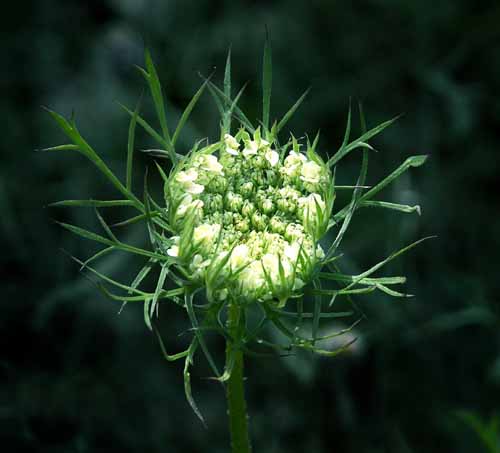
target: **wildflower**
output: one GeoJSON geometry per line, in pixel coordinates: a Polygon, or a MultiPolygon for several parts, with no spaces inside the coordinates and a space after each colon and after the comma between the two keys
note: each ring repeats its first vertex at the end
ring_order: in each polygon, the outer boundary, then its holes
{"type": "Polygon", "coordinates": [[[320,166],[313,161],[308,161],[303,164],[301,168],[301,175],[300,177],[303,181],[311,183],[316,184],[320,181],[322,170],[320,166]]]}
{"type": "Polygon", "coordinates": [[[198,199],[194,200],[191,194],[192,193],[187,193],[185,197],[182,200],[176,212],[177,216],[181,217],[185,215],[190,209],[198,210],[202,209],[204,205],[203,201],[198,199]]]}
{"type": "Polygon", "coordinates": [[[214,224],[202,224],[194,228],[193,236],[193,240],[195,244],[201,245],[206,248],[210,248],[214,241],[220,230],[220,225],[214,224]]]}
{"type": "Polygon", "coordinates": [[[213,155],[203,155],[199,157],[196,163],[201,169],[206,171],[210,173],[213,173],[217,175],[223,175],[222,166],[218,161],[217,157],[213,155]]]}
{"type": "Polygon", "coordinates": [[[267,150],[265,154],[265,158],[269,163],[271,166],[272,167],[276,166],[279,160],[279,154],[274,150],[270,149],[268,150],[267,150]]]}
{"type": "Polygon", "coordinates": [[[252,156],[257,154],[259,147],[258,141],[254,141],[252,140],[247,142],[245,147],[243,151],[243,155],[246,157],[252,156]]]}
{"type": "MultiPolygon", "coordinates": [[[[331,302],[340,294],[363,293],[377,289],[399,298],[407,295],[387,287],[404,282],[404,277],[369,277],[376,269],[422,241],[414,242],[357,276],[342,275],[338,269],[331,273],[326,265],[339,258],[336,251],[355,210],[364,205],[376,206],[408,212],[419,212],[420,208],[369,199],[404,171],[423,164],[427,156],[412,156],[390,175],[360,197],[366,175],[368,153],[364,151],[362,169],[350,203],[332,215],[335,192],[332,170],[340,159],[350,151],[371,146],[359,139],[348,144],[350,129],[350,111],[344,144],[325,164],[315,151],[317,139],[307,145],[306,153],[300,152],[301,146],[294,136],[281,147],[276,137],[299,103],[269,129],[270,73],[270,49],[266,46],[263,80],[264,89],[262,127],[255,129],[240,110],[235,110],[237,98],[231,99],[229,57],[225,73],[224,87],[217,105],[223,108],[222,121],[223,140],[201,149],[195,148],[186,156],[175,149],[175,140],[193,104],[188,105],[171,140],[161,105],[161,90],[150,56],[146,54],[146,68],[143,72],[151,88],[165,139],[143,120],[138,121],[153,137],[158,138],[173,163],[169,177],[160,167],[160,173],[165,182],[165,207],[159,205],[145,189],[143,200],[132,192],[133,134],[138,117],[136,111],[130,125],[126,180],[123,184],[79,134],[74,124],[55,113],[50,112],[73,143],[48,149],[80,149],[108,178],[125,198],[113,201],[77,200],[76,204],[82,206],[132,206],[140,212],[127,223],[145,218],[153,250],[147,250],[118,241],[99,213],[99,218],[108,238],[75,226],[63,224],[67,229],[107,245],[82,265],[100,276],[88,263],[112,250],[128,251],[148,259],[130,287],[104,278],[129,292],[124,295],[115,294],[112,298],[125,301],[143,300],[145,323],[152,329],[151,319],[161,301],[170,300],[186,309],[192,325],[193,339],[185,351],[169,356],[162,343],[162,350],[168,360],[185,359],[184,375],[186,396],[193,409],[201,417],[191,395],[189,367],[197,348],[203,351],[219,380],[228,382],[229,413],[238,439],[245,441],[246,433],[244,407],[241,390],[243,355],[252,339],[282,349],[283,344],[273,344],[260,338],[261,327],[273,324],[290,339],[289,347],[298,347],[324,354],[337,354],[316,345],[322,338],[316,335],[322,312],[321,296],[332,295],[331,302]],[[224,373],[220,374],[203,339],[204,331],[222,332],[227,342],[227,360],[224,373]],[[318,298],[314,303],[312,337],[302,335],[300,325],[304,316],[302,298],[307,293],[302,289],[312,281],[316,284],[310,289],[318,298]],[[161,267],[154,293],[139,290],[139,285],[155,265],[161,267]],[[251,304],[261,304],[264,317],[257,327],[247,328],[247,307],[251,304]],[[319,242],[328,230],[334,227],[339,231],[325,252],[319,242]],[[281,310],[290,298],[298,298],[297,312],[281,310]],[[337,282],[341,288],[317,287],[322,278],[337,282]],[[240,119],[241,128],[234,137],[229,132],[232,120],[240,119]],[[207,304],[195,304],[193,298],[205,288],[207,304]],[[296,319],[295,327],[283,319],[290,316],[296,319]]],[[[390,120],[363,134],[361,138],[372,137],[394,121],[390,120]]]]}
{"type": "MultiPolygon", "coordinates": [[[[317,227],[326,208],[324,188],[320,182],[329,180],[329,171],[299,152],[291,150],[280,163],[280,154],[262,137],[258,128],[252,138],[241,131],[236,137],[226,134],[219,150],[208,153],[205,149],[199,150],[168,183],[170,188],[167,192],[183,198],[173,214],[178,221],[176,228],[178,235],[185,238],[185,243],[192,245],[189,253],[183,252],[183,258],[193,273],[191,277],[195,282],[205,278],[207,286],[219,285],[207,291],[212,298],[226,295],[225,289],[247,301],[267,301],[275,299],[280,306],[310,279],[310,273],[322,254],[317,253],[317,227]],[[194,183],[204,186],[203,193],[192,193],[194,183]],[[245,146],[239,153],[239,143],[237,137],[242,138],[245,146]],[[217,270],[216,276],[204,271],[209,267],[217,270]],[[189,220],[193,222],[193,228],[184,227],[189,220]],[[196,210],[196,215],[188,216],[190,209],[196,210]]],[[[170,253],[180,254],[172,247],[170,253]]]]}
{"type": "Polygon", "coordinates": [[[230,261],[231,268],[236,270],[241,268],[247,264],[249,256],[249,247],[245,244],[238,244],[233,250],[231,254],[230,261]]]}
{"type": "Polygon", "coordinates": [[[179,255],[179,247],[178,245],[180,237],[178,236],[173,236],[171,239],[173,243],[169,249],[167,250],[167,254],[172,257],[178,257],[179,255]]]}
{"type": "Polygon", "coordinates": [[[225,148],[226,152],[232,155],[237,156],[239,153],[239,144],[237,140],[231,135],[226,133],[224,136],[224,141],[226,146],[225,148]]]}

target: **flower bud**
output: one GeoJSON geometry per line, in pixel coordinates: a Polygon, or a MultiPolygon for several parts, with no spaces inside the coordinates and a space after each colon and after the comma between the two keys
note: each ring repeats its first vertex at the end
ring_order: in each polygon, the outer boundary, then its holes
{"type": "Polygon", "coordinates": [[[223,208],[223,200],[222,195],[221,195],[217,193],[213,194],[209,194],[206,196],[204,204],[208,212],[214,212],[221,211],[223,208]]]}
{"type": "Polygon", "coordinates": [[[249,247],[245,244],[240,244],[235,247],[232,251],[230,259],[230,265],[233,270],[237,270],[244,266],[248,263],[249,259],[249,247]]]}
{"type": "Polygon", "coordinates": [[[194,244],[205,250],[210,250],[213,244],[219,233],[220,229],[220,225],[214,224],[202,224],[194,228],[193,237],[194,244]]]}
{"type": "Polygon", "coordinates": [[[275,207],[273,202],[269,199],[265,199],[262,203],[262,209],[264,213],[269,214],[274,211],[275,207]]]}
{"type": "Polygon", "coordinates": [[[237,156],[239,153],[239,144],[237,140],[232,136],[229,134],[225,134],[224,136],[224,140],[226,147],[225,149],[227,153],[237,156]]]}
{"type": "Polygon", "coordinates": [[[240,210],[243,204],[243,200],[242,196],[233,192],[229,191],[226,195],[226,202],[225,204],[228,209],[234,212],[236,212],[240,210]]]}
{"type": "Polygon", "coordinates": [[[251,181],[247,181],[241,185],[239,189],[239,193],[244,197],[247,198],[251,196],[253,192],[254,185],[251,181]]]}
{"type": "Polygon", "coordinates": [[[250,227],[250,223],[248,219],[245,218],[240,220],[235,223],[235,229],[243,233],[249,231],[250,227]]]}
{"type": "Polygon", "coordinates": [[[253,159],[253,161],[252,163],[254,167],[258,169],[262,169],[266,167],[267,166],[267,162],[265,158],[264,157],[260,155],[256,155],[253,159]]]}
{"type": "Polygon", "coordinates": [[[304,229],[302,225],[294,223],[290,223],[286,228],[285,233],[285,238],[290,242],[299,241],[299,242],[304,239],[304,229]]]}
{"type": "Polygon", "coordinates": [[[314,184],[318,184],[322,175],[322,169],[319,165],[312,161],[308,161],[302,165],[300,179],[308,183],[314,184]]]}
{"type": "Polygon", "coordinates": [[[270,228],[273,233],[282,234],[284,233],[286,229],[286,225],[279,217],[273,216],[270,220],[270,228]]]}
{"type": "Polygon", "coordinates": [[[221,194],[223,194],[227,189],[227,181],[225,178],[219,177],[215,177],[211,178],[207,185],[207,190],[211,192],[215,192],[221,194]]]}
{"type": "Polygon", "coordinates": [[[225,226],[229,226],[233,225],[233,213],[230,211],[225,211],[223,214],[222,218],[222,222],[225,226]]]}
{"type": "Polygon", "coordinates": [[[248,218],[250,218],[255,211],[255,206],[251,201],[245,200],[243,203],[241,210],[242,215],[248,218]]]}
{"type": "Polygon", "coordinates": [[[194,165],[207,172],[216,175],[223,176],[223,170],[222,172],[223,167],[218,161],[217,157],[211,154],[207,154],[199,156],[195,161],[194,165]]]}
{"type": "Polygon", "coordinates": [[[261,214],[257,212],[255,212],[252,216],[252,223],[253,227],[259,231],[260,231],[264,230],[267,224],[268,218],[265,214],[261,214]]]}

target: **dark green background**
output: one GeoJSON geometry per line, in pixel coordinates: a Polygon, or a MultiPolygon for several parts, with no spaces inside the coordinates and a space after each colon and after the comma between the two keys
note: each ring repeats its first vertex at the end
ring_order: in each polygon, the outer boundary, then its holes
{"type": "MultiPolygon", "coordinates": [[[[349,96],[363,101],[370,126],[405,111],[403,119],[372,141],[379,152],[372,155],[368,183],[373,184],[411,154],[431,154],[427,165],[408,173],[384,192],[382,199],[422,206],[422,215],[366,210],[358,213],[343,245],[345,270],[358,273],[396,249],[427,234],[439,235],[385,269],[380,276],[403,272],[409,277],[408,291],[417,296],[407,301],[391,300],[380,295],[355,299],[367,317],[356,329],[360,338],[354,351],[335,360],[306,356],[247,361],[247,387],[255,452],[480,452],[483,448],[475,435],[454,413],[467,409],[486,419],[496,413],[500,399],[498,236],[500,225],[498,193],[500,105],[500,8],[497,2],[459,0],[410,2],[393,0],[337,1],[174,1],[146,0],[68,1],[40,0],[10,4],[3,9],[0,35],[1,61],[0,267],[1,279],[0,438],[7,451],[60,452],[228,452],[227,424],[222,387],[207,378],[211,374],[200,354],[193,375],[194,394],[209,426],[205,430],[184,401],[181,364],[165,364],[156,341],[144,325],[140,306],[129,306],[118,316],[119,305],[104,298],[60,249],[84,259],[96,250],[95,246],[60,229],[52,218],[97,229],[92,211],[45,208],[48,203],[65,198],[114,198],[117,194],[84,158],[74,153],[38,154],[33,149],[64,143],[64,139],[40,105],[46,105],[68,116],[74,111],[81,131],[114,170],[123,175],[128,119],[115,100],[134,107],[145,85],[133,65],[142,63],[144,45],[151,47],[168,100],[168,113],[174,122],[200,83],[198,72],[221,80],[227,48],[232,45],[234,86],[250,81],[242,103],[252,120],[260,114],[260,76],[265,24],[270,28],[274,54],[273,118],[282,114],[308,86],[313,86],[307,101],[289,125],[297,134],[321,132],[321,151],[332,155],[342,139],[349,96]]],[[[214,136],[218,120],[208,93],[204,95],[181,141],[185,150],[197,137],[214,136]]],[[[171,307],[162,307],[159,321],[170,351],[181,348],[188,336],[176,336],[187,327],[183,313],[171,307]]],[[[141,262],[120,255],[100,261],[99,270],[129,282],[141,262]]],[[[361,155],[354,153],[337,168],[340,182],[354,182],[361,155]]],[[[139,244],[146,240],[143,227],[120,231],[120,238],[139,244]]],[[[146,167],[153,169],[151,158],[141,154],[136,163],[137,190],[146,167]]],[[[137,135],[138,147],[147,148],[153,144],[144,134],[137,135]]],[[[151,102],[145,96],[143,114],[153,121],[151,102]]],[[[105,214],[110,221],[124,218],[120,210],[105,214]]],[[[210,345],[220,353],[222,345],[215,341],[210,345]]]]}

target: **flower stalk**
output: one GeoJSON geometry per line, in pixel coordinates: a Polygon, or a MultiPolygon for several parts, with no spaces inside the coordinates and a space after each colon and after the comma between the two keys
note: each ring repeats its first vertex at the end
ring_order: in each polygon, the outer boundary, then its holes
{"type": "Polygon", "coordinates": [[[283,117],[270,125],[271,67],[270,46],[266,42],[263,77],[263,116],[259,126],[255,127],[236,104],[243,90],[232,100],[230,54],[227,60],[222,90],[209,80],[205,81],[186,108],[174,131],[169,131],[160,83],[150,55],[146,51],[145,68],[140,70],[150,88],[161,130],[157,131],[135,111],[124,108],[131,117],[125,182],[115,175],[100,156],[80,134],[74,121],[49,111],[71,143],[44,149],[52,152],[79,151],[102,172],[123,198],[112,200],[69,200],[58,202],[53,206],[95,208],[104,235],[70,224],[60,223],[69,231],[104,247],[84,262],[75,258],[84,271],[101,279],[99,287],[107,296],[124,304],[143,303],[145,324],[157,334],[166,361],[184,360],[184,387],[187,401],[203,423],[203,417],[192,396],[190,370],[197,352],[203,353],[217,379],[225,385],[232,453],[251,453],[249,426],[244,389],[244,353],[300,349],[327,356],[334,356],[346,350],[351,343],[332,350],[325,347],[323,341],[349,332],[360,319],[347,328],[336,328],[332,333],[318,336],[320,324],[354,316],[356,311],[336,311],[333,302],[338,298],[378,291],[388,296],[402,298],[411,296],[391,288],[407,281],[403,276],[374,276],[375,272],[427,238],[415,242],[394,252],[358,275],[344,274],[336,261],[342,257],[339,247],[353,217],[360,208],[368,207],[420,214],[420,207],[372,199],[379,192],[409,169],[423,165],[427,156],[412,156],[371,188],[365,185],[372,146],[367,142],[393,123],[394,118],[367,131],[363,114],[360,108],[361,136],[351,141],[351,107],[348,113],[346,131],[341,146],[328,160],[324,160],[317,149],[319,133],[313,141],[298,139],[292,134],[283,141],[277,136],[305,98],[305,92],[283,117]],[[143,197],[135,195],[132,184],[136,125],[142,127],[161,148],[153,150],[155,157],[168,159],[166,167],[155,162],[164,186],[164,199],[158,203],[149,193],[145,179],[143,197]],[[205,88],[209,89],[221,114],[221,132],[215,143],[199,141],[183,153],[176,151],[176,142],[192,110],[205,88]],[[154,324],[160,306],[174,304],[184,309],[192,325],[193,337],[183,351],[169,354],[154,324]],[[131,253],[144,261],[131,284],[116,281],[91,266],[94,261],[116,251],[131,253]],[[360,174],[355,185],[340,186],[335,183],[336,166],[348,154],[356,150],[363,150],[360,174]],[[145,221],[151,247],[144,249],[120,241],[112,230],[140,221],[145,221]],[[225,367],[222,375],[204,337],[209,333],[221,334],[226,340],[225,367]],[[113,207],[134,210],[130,218],[109,226],[98,210],[113,207]],[[337,190],[352,190],[351,202],[337,209],[335,203],[337,190]],[[250,310],[263,314],[256,328],[249,330],[245,320],[250,310]],[[154,268],[159,271],[154,293],[142,283],[154,268]],[[287,340],[286,344],[269,341],[269,331],[276,328],[287,340]],[[231,121],[240,123],[231,131],[231,121]],[[107,286],[115,287],[118,292],[112,292],[107,286]],[[201,299],[194,304],[194,295],[201,299]]]}
{"type": "Polygon", "coordinates": [[[238,344],[239,327],[241,310],[236,301],[229,304],[228,315],[228,331],[234,335],[233,338],[228,339],[226,345],[226,368],[232,367],[232,371],[229,379],[226,385],[226,394],[232,453],[251,453],[250,439],[248,431],[248,419],[246,403],[244,391],[244,359],[243,352],[238,344]]]}

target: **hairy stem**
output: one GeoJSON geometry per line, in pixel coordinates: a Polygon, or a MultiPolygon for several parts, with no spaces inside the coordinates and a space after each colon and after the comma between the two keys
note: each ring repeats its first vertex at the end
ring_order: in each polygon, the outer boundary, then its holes
{"type": "Polygon", "coordinates": [[[248,418],[244,393],[244,379],[243,372],[244,366],[243,354],[238,344],[239,334],[239,324],[241,309],[237,302],[233,301],[229,307],[228,318],[228,325],[233,341],[228,340],[226,347],[226,363],[228,367],[233,362],[231,375],[227,383],[226,392],[231,439],[232,453],[251,453],[250,442],[248,432],[248,418]]]}

